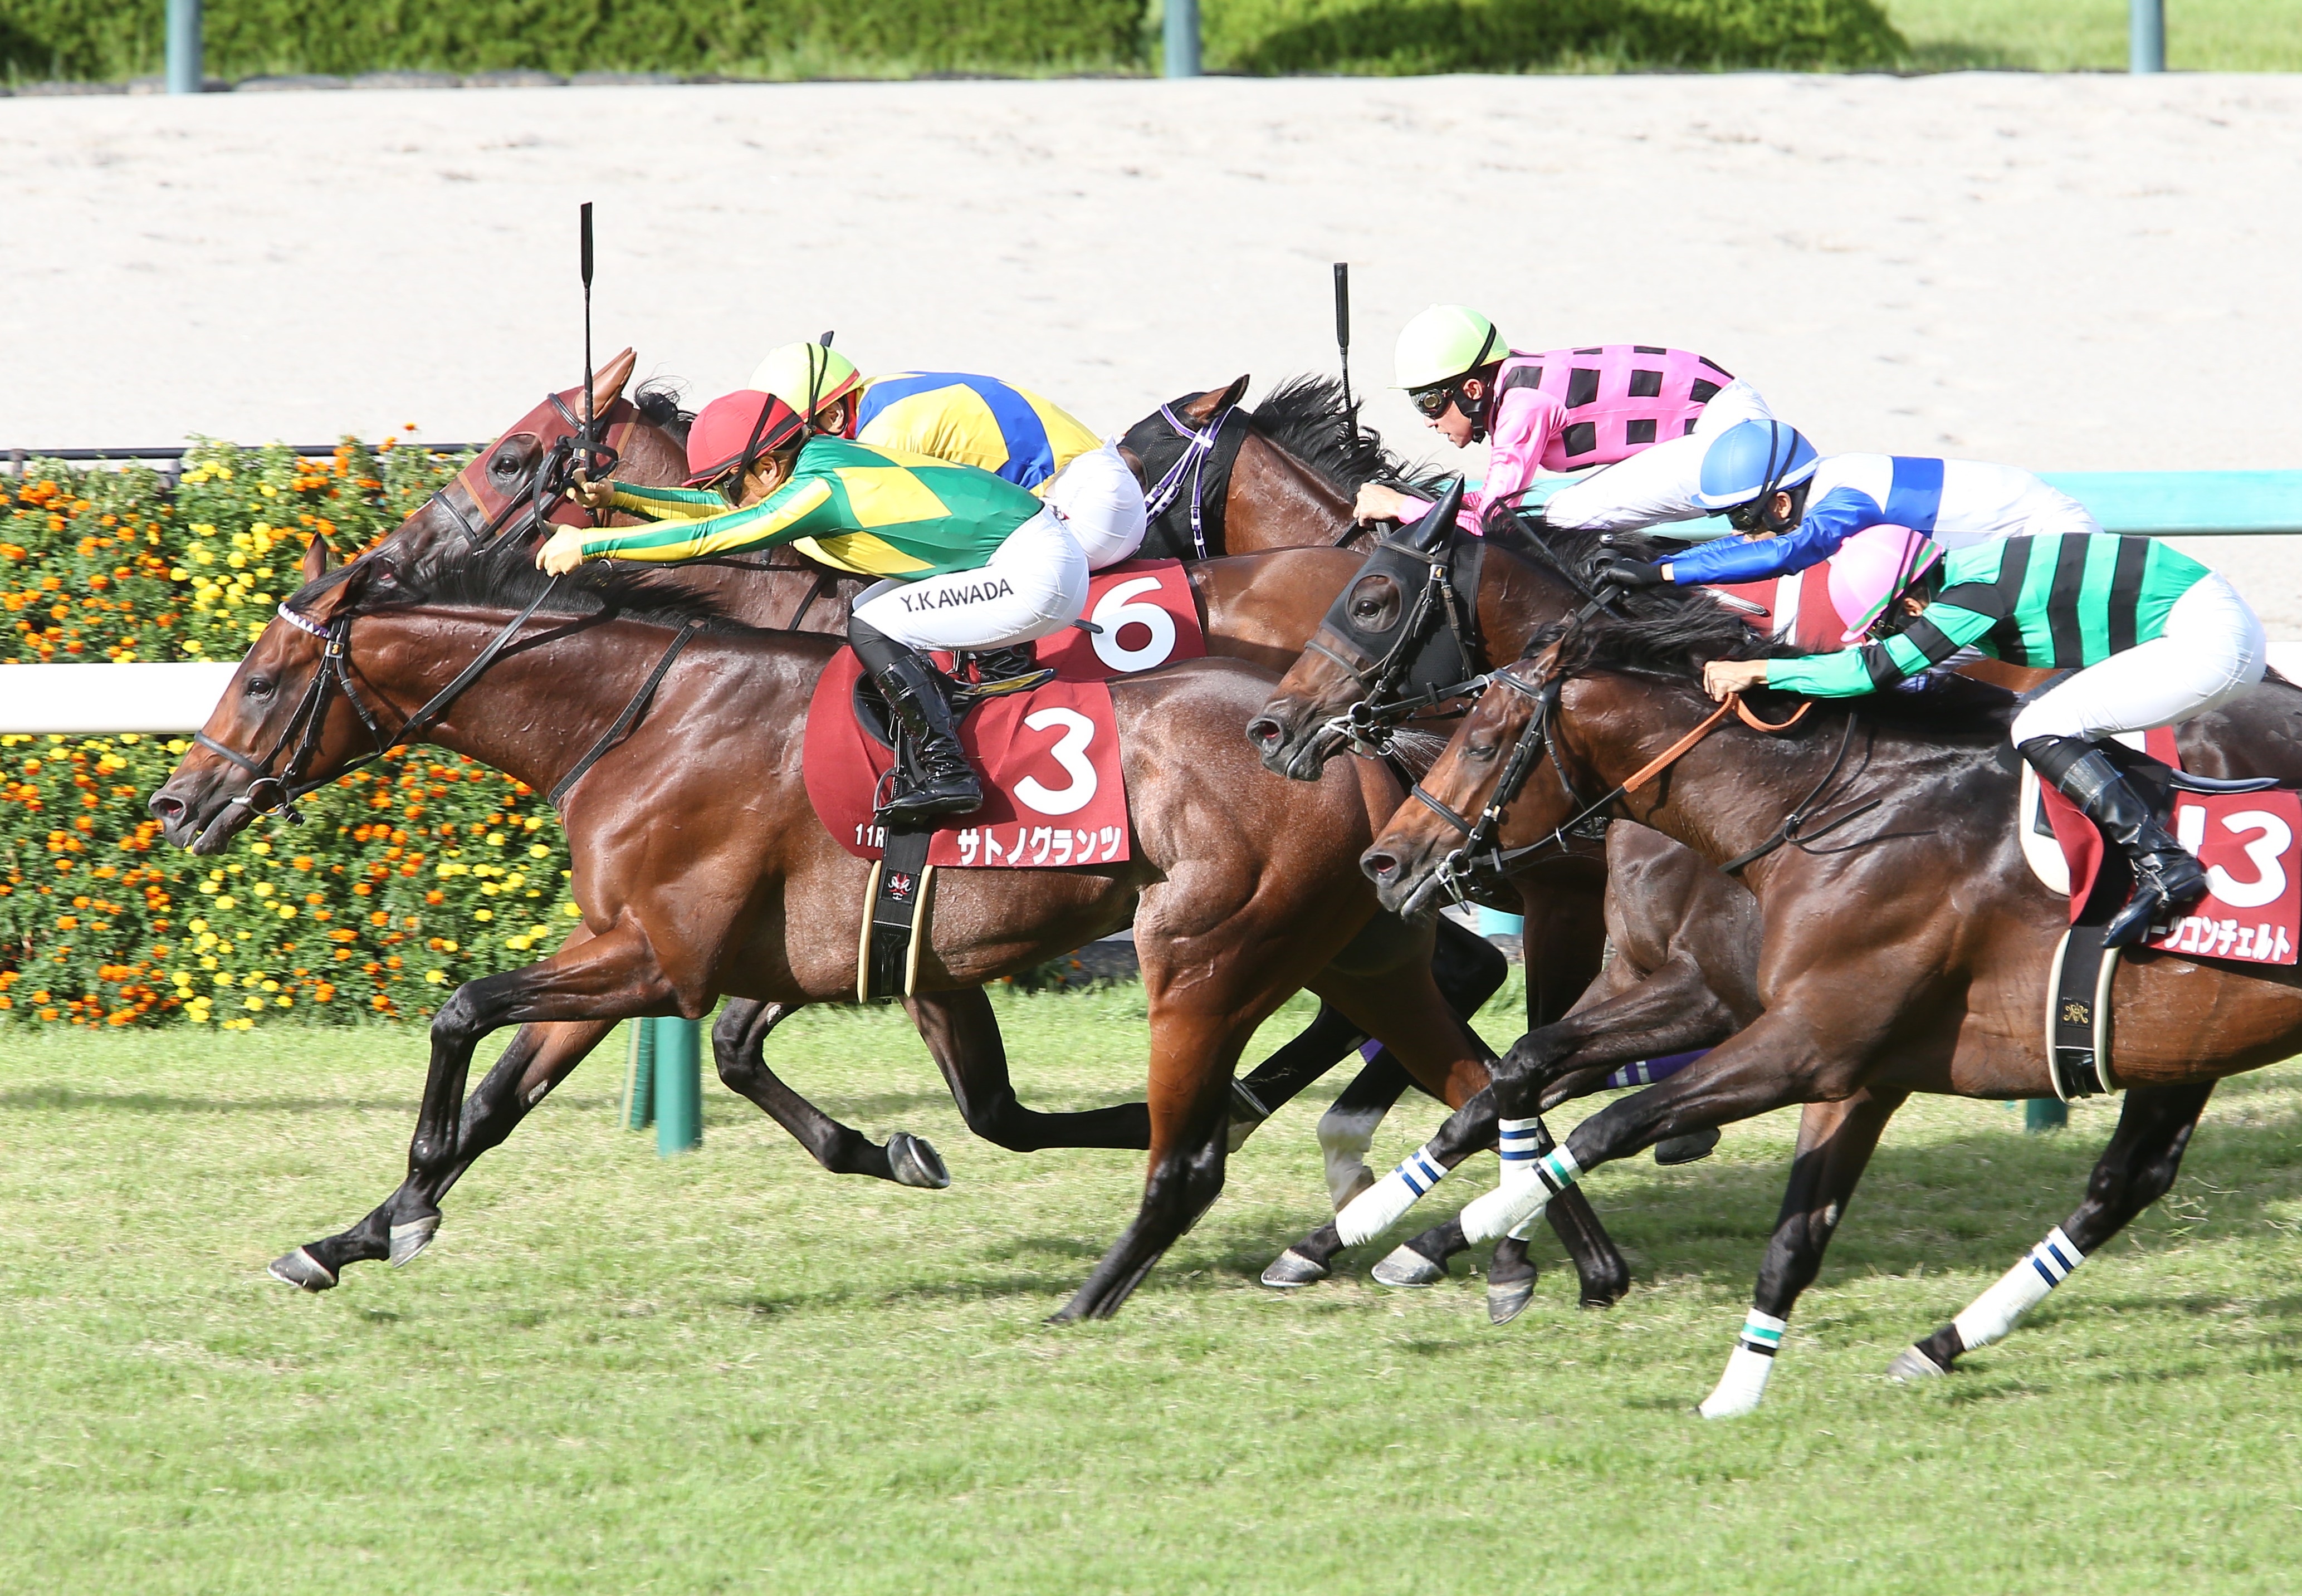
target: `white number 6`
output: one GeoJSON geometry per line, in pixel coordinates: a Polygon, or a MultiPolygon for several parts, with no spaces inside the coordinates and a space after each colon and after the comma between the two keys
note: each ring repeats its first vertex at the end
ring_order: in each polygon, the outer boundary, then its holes
{"type": "Polygon", "coordinates": [[[1090,635],[1092,646],[1104,663],[1115,672],[1129,673],[1149,669],[1165,662],[1176,643],[1177,633],[1173,617],[1157,605],[1130,602],[1138,595],[1159,589],[1160,577],[1130,578],[1113,585],[1096,605],[1089,618],[1103,630],[1090,635]],[[1140,649],[1123,649],[1117,641],[1121,627],[1131,624],[1142,625],[1151,632],[1149,641],[1140,649]]]}
{"type": "Polygon", "coordinates": [[[1052,758],[1071,779],[1065,787],[1051,790],[1029,776],[1016,783],[1016,795],[1039,813],[1054,816],[1070,815],[1085,807],[1095,796],[1098,784],[1096,769],[1084,752],[1094,735],[1095,724],[1088,717],[1072,710],[1051,707],[1024,716],[1022,725],[1035,731],[1062,727],[1062,735],[1050,752],[1052,758]]]}

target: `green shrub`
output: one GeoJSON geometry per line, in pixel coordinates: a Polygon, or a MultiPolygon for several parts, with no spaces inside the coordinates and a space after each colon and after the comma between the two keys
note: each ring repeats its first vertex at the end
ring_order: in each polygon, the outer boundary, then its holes
{"type": "MultiPolygon", "coordinates": [[[[1130,67],[1140,64],[1140,0],[861,0],[846,4],[800,0],[675,4],[670,0],[207,0],[205,28],[207,70],[226,78],[273,72],[356,74],[376,70],[611,70],[780,76],[979,70],[1017,71],[1130,67]]],[[[7,0],[0,19],[0,64],[17,78],[116,78],[159,70],[164,8],[155,0],[124,7],[113,0],[7,0]]]]}
{"type": "Polygon", "coordinates": [[[1263,73],[1315,71],[1407,73],[1646,67],[1777,69],[1884,67],[1903,60],[1908,47],[1874,0],[1214,0],[1202,10],[1205,55],[1211,68],[1263,73]]]}
{"type": "MultiPolygon", "coordinates": [[[[243,1029],[259,1013],[332,1021],[427,1015],[458,982],[533,961],[571,925],[564,838],[542,798],[498,772],[427,748],[351,774],[304,801],[305,826],[260,821],[228,855],[199,861],[167,846],[142,805],[189,744],[182,737],[71,738],[0,736],[0,1013],[37,1023],[127,1024],[179,1019],[243,1029]]],[[[13,661],[235,659],[298,580],[295,566],[315,529],[356,547],[396,525],[459,466],[416,449],[347,446],[324,461],[213,445],[198,450],[172,499],[149,471],[80,470],[38,460],[0,491],[0,609],[13,618],[13,661]]]]}

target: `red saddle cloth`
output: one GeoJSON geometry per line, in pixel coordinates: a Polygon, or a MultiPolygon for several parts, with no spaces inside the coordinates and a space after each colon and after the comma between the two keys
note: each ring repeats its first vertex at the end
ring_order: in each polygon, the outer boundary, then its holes
{"type": "MultiPolygon", "coordinates": [[[[2207,868],[2210,894],[2163,935],[2142,945],[2186,954],[2282,965],[2295,965],[2302,941],[2302,793],[2271,790],[2242,794],[2175,793],[2172,822],[2178,838],[2207,868]]],[[[2078,920],[2103,862],[2105,844],[2097,828],[2062,794],[2042,784],[2042,803],[2070,869],[2072,922],[2078,920]]],[[[2156,728],[2145,734],[2147,755],[2178,769],[2181,767],[2172,728],[2156,728]]]]}
{"type": "MultiPolygon", "coordinates": [[[[1086,616],[1103,629],[1096,634],[1070,626],[1034,645],[1039,661],[1057,670],[1058,680],[1035,691],[984,701],[961,723],[962,745],[985,785],[982,809],[937,829],[930,838],[928,862],[937,867],[1048,868],[1116,862],[1130,858],[1130,837],[1119,743],[1106,679],[1206,655],[1205,639],[1190,581],[1180,561],[1124,561],[1091,575],[1086,616]]],[[[858,858],[879,859],[884,837],[872,819],[881,779],[893,764],[893,751],[857,723],[853,694],[861,669],[852,651],[843,649],[830,661],[811,700],[803,747],[803,777],[811,803],[830,834],[858,858]]],[[[952,659],[937,654],[936,663],[949,669],[952,659]]]]}

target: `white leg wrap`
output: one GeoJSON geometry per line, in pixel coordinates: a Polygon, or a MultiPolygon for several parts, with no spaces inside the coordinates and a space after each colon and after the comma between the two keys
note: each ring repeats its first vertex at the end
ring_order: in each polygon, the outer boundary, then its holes
{"type": "Polygon", "coordinates": [[[1382,1115],[1381,1111],[1348,1111],[1331,1107],[1318,1121],[1316,1136],[1323,1155],[1325,1175],[1334,1206],[1339,1210],[1361,1189],[1373,1180],[1365,1159],[1382,1115]]]}
{"type": "Polygon", "coordinates": [[[1344,1207],[1337,1216],[1337,1227],[1344,1246],[1357,1246],[1382,1233],[1407,1213],[1417,1200],[1446,1176],[1448,1170],[1431,1155],[1428,1147],[1418,1149],[1344,1207]]]}
{"type": "Polygon", "coordinates": [[[1970,1304],[1953,1321],[1964,1348],[1970,1350],[2002,1339],[2085,1258],[2058,1226],[2021,1262],[1970,1304]]]}
{"type": "Polygon", "coordinates": [[[1713,1392],[1700,1405],[1699,1412],[1706,1420],[1743,1415],[1758,1409],[1774,1365],[1774,1358],[1738,1345],[1713,1392]]]}
{"type": "Polygon", "coordinates": [[[1503,1178],[1499,1188],[1467,1205],[1459,1217],[1466,1239],[1476,1245],[1529,1230],[1553,1197],[1573,1184],[1581,1172],[1574,1158],[1563,1145],[1539,1157],[1533,1153],[1536,1121],[1506,1119],[1500,1121],[1503,1178]]]}

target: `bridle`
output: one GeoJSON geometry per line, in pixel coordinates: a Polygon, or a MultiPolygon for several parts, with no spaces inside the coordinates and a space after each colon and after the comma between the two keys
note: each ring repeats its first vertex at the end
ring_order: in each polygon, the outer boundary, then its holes
{"type": "MultiPolygon", "coordinates": [[[[1210,483],[1210,462],[1214,462],[1214,485],[1227,491],[1231,465],[1244,437],[1233,437],[1227,458],[1216,459],[1228,424],[1239,411],[1239,404],[1224,405],[1202,426],[1195,428],[1178,416],[1171,404],[1163,404],[1156,412],[1174,434],[1186,440],[1183,449],[1146,496],[1146,525],[1160,521],[1189,485],[1189,522],[1195,559],[1209,559],[1209,519],[1206,497],[1210,483]]],[[[1212,529],[1220,542],[1222,529],[1218,522],[1212,529]]]]}
{"type": "MultiPolygon", "coordinates": [[[[1550,848],[1566,852],[1607,822],[1610,808],[1670,768],[1733,715],[1753,729],[1775,735],[1797,726],[1814,706],[1807,700],[1783,723],[1767,723],[1751,710],[1738,693],[1730,693],[1704,720],[1596,801],[1586,804],[1533,843],[1507,850],[1499,846],[1498,835],[1506,813],[1522,794],[1537,762],[1547,756],[1570,803],[1581,802],[1549,729],[1564,681],[1556,676],[1532,685],[1511,667],[1489,674],[1484,685],[1503,686],[1533,700],[1533,710],[1515,742],[1488,802],[1475,817],[1466,815],[1416,783],[1409,794],[1462,836],[1463,842],[1441,859],[1430,878],[1399,911],[1412,914],[1437,892],[1458,904],[1468,902],[1468,884],[1475,874],[1501,874],[1512,864],[1550,848]]],[[[1823,777],[1766,842],[1718,867],[1732,874],[1784,845],[1818,837],[1879,805],[1884,800],[1873,799],[1809,832],[1803,827],[1807,814],[1839,772],[1851,745],[1857,718],[1850,716],[1838,753],[1823,777]]]]}
{"type": "MultiPolygon", "coordinates": [[[[444,719],[453,702],[491,667],[559,584],[555,576],[513,617],[466,668],[387,736],[375,711],[356,685],[349,662],[349,627],[358,610],[347,602],[323,626],[281,602],[276,610],[281,619],[323,643],[322,658],[289,720],[269,749],[258,758],[232,749],[201,730],[193,742],[250,775],[250,784],[225,804],[302,824],[295,801],[425,735],[444,719]],[[372,739],[373,748],[325,778],[308,780],[305,775],[317,754],[333,698],[340,692],[372,739]]],[[[442,487],[426,503],[442,505],[475,548],[483,549],[507,536],[518,539],[547,524],[579,459],[591,470],[613,469],[620,456],[610,441],[636,423],[632,419],[601,427],[606,416],[597,417],[591,430],[556,393],[547,397],[573,430],[556,438],[529,470],[527,480],[477,529],[442,487]]]]}
{"type": "MultiPolygon", "coordinates": [[[[1418,713],[1482,692],[1488,678],[1477,673],[1485,655],[1474,605],[1484,543],[1453,536],[1450,531],[1437,551],[1399,538],[1381,539],[1360,573],[1344,589],[1306,647],[1344,670],[1361,693],[1343,713],[1328,720],[1321,730],[1365,755],[1388,754],[1392,731],[1418,713]],[[1370,575],[1386,574],[1373,568],[1387,553],[1423,567],[1423,576],[1395,639],[1375,654],[1375,636],[1353,624],[1348,612],[1352,592],[1370,575]],[[1367,644],[1373,658],[1355,662],[1320,639],[1325,633],[1367,644]],[[1424,657],[1431,642],[1443,634],[1453,653],[1430,661],[1424,657]]],[[[1443,510],[1457,500],[1449,492],[1440,506],[1443,510]]]]}

